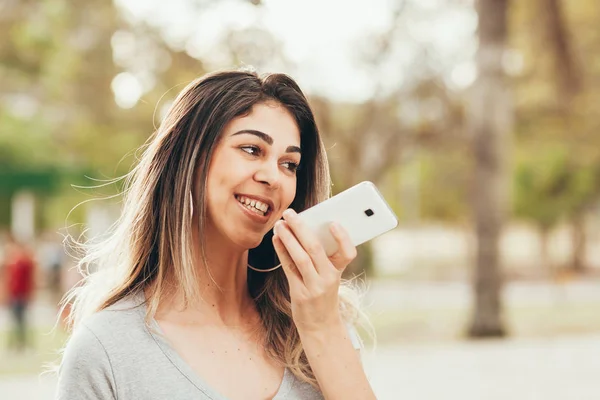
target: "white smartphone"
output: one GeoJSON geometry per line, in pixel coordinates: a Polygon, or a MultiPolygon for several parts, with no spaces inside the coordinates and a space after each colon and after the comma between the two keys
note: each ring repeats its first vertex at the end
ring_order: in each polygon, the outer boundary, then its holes
{"type": "Polygon", "coordinates": [[[336,252],[338,248],[337,242],[332,235],[329,227],[331,222],[338,222],[348,233],[353,245],[357,246],[395,228],[398,224],[397,217],[374,184],[368,181],[364,181],[300,213],[300,217],[317,235],[325,250],[326,254],[330,256],[336,252]]]}

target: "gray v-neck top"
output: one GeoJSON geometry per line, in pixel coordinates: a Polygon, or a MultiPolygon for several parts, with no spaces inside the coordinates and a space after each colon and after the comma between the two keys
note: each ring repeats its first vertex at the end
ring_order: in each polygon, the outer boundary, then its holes
{"type": "MultiPolygon", "coordinates": [[[[60,368],[56,399],[64,400],[71,399],[84,400],[89,399],[100,400],[117,399],[122,400],[137,399],[150,400],[169,399],[228,400],[213,389],[186,363],[160,334],[160,329],[156,321],[151,328],[145,321],[146,306],[143,297],[138,295],[125,299],[110,307],[91,316],[76,329],[66,347],[60,368]]],[[[286,369],[280,386],[273,400],[304,400],[323,399],[322,394],[308,384],[301,381],[286,369]]],[[[359,340],[355,332],[350,333],[356,348],[360,347],[359,340]]]]}

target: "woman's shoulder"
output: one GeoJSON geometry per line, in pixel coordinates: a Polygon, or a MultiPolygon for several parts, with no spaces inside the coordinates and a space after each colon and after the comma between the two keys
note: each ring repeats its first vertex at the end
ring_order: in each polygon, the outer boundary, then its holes
{"type": "Polygon", "coordinates": [[[148,335],[145,320],[145,302],[137,295],[133,295],[125,298],[108,307],[85,318],[75,330],[70,341],[89,342],[99,342],[107,351],[113,348],[121,348],[132,343],[141,343],[148,335]]]}
{"type": "Polygon", "coordinates": [[[90,315],[77,325],[66,346],[59,370],[59,392],[63,396],[58,398],[112,399],[117,397],[117,382],[133,382],[137,364],[144,355],[151,360],[156,352],[152,337],[145,323],[145,304],[136,297],[128,297],[103,310],[90,315]]]}

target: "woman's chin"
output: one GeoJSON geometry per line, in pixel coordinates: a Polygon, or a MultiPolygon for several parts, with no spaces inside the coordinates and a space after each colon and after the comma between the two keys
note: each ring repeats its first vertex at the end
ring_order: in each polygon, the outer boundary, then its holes
{"type": "Polygon", "coordinates": [[[250,238],[248,237],[238,240],[235,241],[239,246],[240,247],[247,250],[252,249],[258,247],[261,243],[263,239],[262,235],[261,237],[254,237],[250,238]]]}

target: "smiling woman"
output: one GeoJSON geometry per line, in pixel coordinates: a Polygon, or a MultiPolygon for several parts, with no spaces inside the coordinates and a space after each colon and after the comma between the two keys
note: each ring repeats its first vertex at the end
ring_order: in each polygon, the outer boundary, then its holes
{"type": "Polygon", "coordinates": [[[71,320],[73,332],[65,350],[59,373],[58,399],[266,399],[374,398],[358,356],[359,340],[353,327],[360,313],[351,296],[339,295],[348,285],[341,282],[342,271],[357,253],[343,228],[331,226],[340,250],[328,258],[316,238],[295,215],[329,197],[330,187],[327,159],[312,112],[298,85],[287,75],[273,74],[262,77],[250,72],[227,71],[208,75],[191,83],[180,93],[161,126],[149,140],[140,161],[128,176],[123,212],[111,235],[104,242],[88,245],[78,264],[85,280],[65,297],[64,304],[72,304],[71,320]]]}

